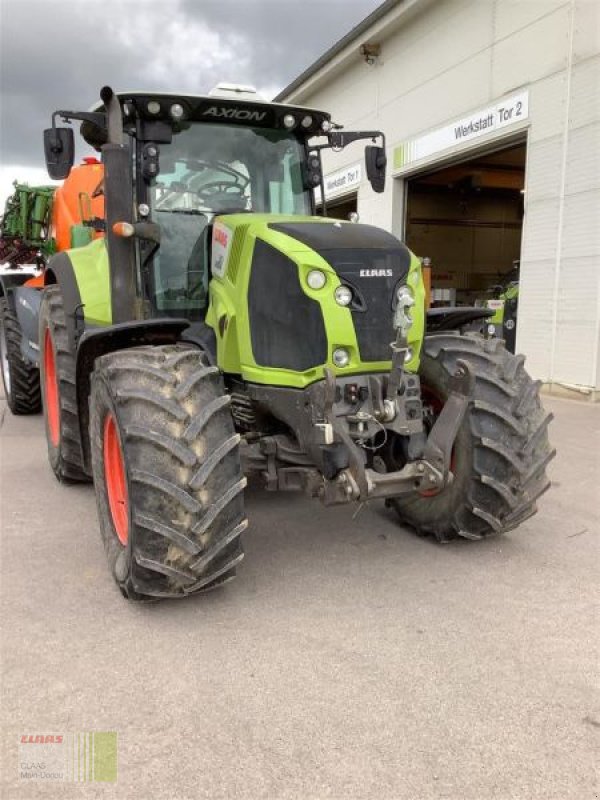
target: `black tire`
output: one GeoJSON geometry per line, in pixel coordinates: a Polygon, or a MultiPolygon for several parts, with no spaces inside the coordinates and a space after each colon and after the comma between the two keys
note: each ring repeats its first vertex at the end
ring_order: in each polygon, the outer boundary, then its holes
{"type": "Polygon", "coordinates": [[[21,354],[21,344],[22,336],[18,320],[5,297],[0,297],[0,360],[3,386],[7,404],[13,414],[18,415],[25,415],[39,413],[41,409],[40,377],[38,367],[24,360],[21,354]]]}
{"type": "Polygon", "coordinates": [[[214,588],[235,576],[237,566],[243,557],[240,536],[247,525],[244,513],[243,491],[247,480],[242,476],[239,449],[240,436],[235,432],[229,404],[218,369],[209,365],[202,351],[184,344],[134,348],[105,355],[97,360],[91,383],[90,434],[93,472],[101,531],[111,571],[124,597],[134,600],[179,597],[214,588]],[[120,538],[111,508],[107,481],[115,471],[105,426],[115,424],[126,487],[127,535],[120,538]]]}
{"type": "Polygon", "coordinates": [[[537,512],[536,500],[550,487],[545,468],[556,452],[549,445],[547,429],[553,415],[544,411],[539,396],[540,382],[532,380],[523,367],[524,357],[508,353],[501,340],[486,340],[477,334],[462,335],[446,333],[425,338],[420,371],[424,397],[435,396],[443,403],[449,394],[449,378],[456,371],[458,359],[470,363],[475,377],[473,399],[456,439],[453,453],[454,481],[437,495],[391,500],[401,520],[415,528],[419,534],[434,534],[440,542],[460,537],[479,539],[511,530],[537,512]]]}
{"type": "Polygon", "coordinates": [[[53,285],[45,289],[40,308],[39,325],[40,371],[48,455],[51,468],[59,481],[68,483],[90,481],[90,476],[86,474],[83,463],[75,381],[75,351],[68,335],[62,295],[59,286],[53,285]],[[51,420],[51,408],[57,404],[50,397],[52,381],[48,371],[50,353],[47,353],[47,345],[51,342],[56,379],[58,412],[58,422],[53,424],[51,420]]]}

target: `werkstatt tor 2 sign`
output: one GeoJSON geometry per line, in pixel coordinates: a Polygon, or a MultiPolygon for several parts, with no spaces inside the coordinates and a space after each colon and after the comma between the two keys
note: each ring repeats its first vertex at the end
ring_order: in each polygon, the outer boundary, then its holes
{"type": "Polygon", "coordinates": [[[394,169],[400,169],[408,165],[457,146],[464,142],[479,138],[497,130],[520,123],[528,118],[528,92],[525,91],[500,101],[494,105],[470,114],[449,124],[400,145],[394,148],[394,169]]]}

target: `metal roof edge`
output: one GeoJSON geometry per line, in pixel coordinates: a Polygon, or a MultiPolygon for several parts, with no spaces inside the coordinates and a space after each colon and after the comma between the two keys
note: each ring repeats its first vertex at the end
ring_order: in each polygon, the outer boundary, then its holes
{"type": "Polygon", "coordinates": [[[274,97],[273,101],[283,101],[291,94],[298,89],[330,62],[346,48],[354,42],[371,27],[399,5],[413,5],[419,0],[413,0],[412,4],[407,0],[385,0],[385,1],[327,50],[315,61],[274,97]]]}

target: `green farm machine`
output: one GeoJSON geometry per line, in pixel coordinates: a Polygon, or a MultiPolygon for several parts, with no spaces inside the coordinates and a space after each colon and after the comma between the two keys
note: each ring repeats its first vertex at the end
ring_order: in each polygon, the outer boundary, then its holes
{"type": "MultiPolygon", "coordinates": [[[[10,296],[10,287],[23,285],[27,282],[36,280],[35,275],[54,251],[54,243],[50,231],[55,187],[33,187],[15,182],[13,194],[6,201],[4,213],[0,218],[0,265],[7,265],[0,272],[0,364],[5,396],[12,413],[34,413],[41,410],[41,394],[37,356],[21,346],[26,342],[17,314],[15,299],[10,296]]],[[[37,322],[34,318],[34,329],[37,322]]]]}
{"type": "MultiPolygon", "coordinates": [[[[43,287],[5,286],[6,301],[14,308],[38,290],[40,304],[30,303],[38,331],[26,355],[40,373],[50,463],[59,481],[94,481],[101,530],[112,574],[125,597],[138,600],[184,596],[220,585],[232,578],[243,556],[241,537],[247,526],[243,498],[248,474],[259,475],[266,490],[300,490],[327,505],[383,500],[402,523],[444,542],[455,538],[482,539],[514,528],[535,513],[537,499],[549,486],[545,470],[553,454],[546,432],[551,417],[540,404],[539,387],[526,373],[522,357],[509,354],[501,342],[462,330],[490,313],[484,309],[443,309],[425,314],[420,261],[395,236],[374,226],[316,216],[315,187],[323,187],[321,151],[365,140],[366,173],[373,191],[383,192],[386,168],[385,141],[379,131],[346,132],[321,111],[262,101],[256,94],[226,87],[204,96],[114,92],[106,86],[92,112],[57,111],[43,138],[50,177],[66,181],[73,164],[74,130],[56,125],[56,119],[81,122],[81,137],[101,154],[101,173],[89,199],[103,199],[103,214],[82,216],[96,238],[52,255],[43,273],[43,287]]],[[[82,208],[92,208],[84,192],[82,208]]]]}
{"type": "Polygon", "coordinates": [[[486,307],[492,311],[492,315],[486,321],[487,332],[488,336],[503,338],[506,347],[511,353],[515,353],[519,287],[519,269],[520,263],[517,259],[513,264],[513,268],[507,274],[503,276],[500,283],[494,285],[488,290],[492,297],[486,300],[486,307]]]}
{"type": "Polygon", "coordinates": [[[52,204],[55,187],[51,186],[31,187],[25,184],[14,183],[14,193],[7,200],[4,213],[0,220],[0,264],[6,263],[12,266],[36,263],[41,257],[50,255],[53,251],[49,229],[51,221],[52,204]]]}

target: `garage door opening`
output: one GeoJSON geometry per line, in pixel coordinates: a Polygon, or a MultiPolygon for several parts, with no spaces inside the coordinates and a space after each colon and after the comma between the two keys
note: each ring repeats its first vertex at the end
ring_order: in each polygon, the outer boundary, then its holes
{"type": "Polygon", "coordinates": [[[513,347],[516,330],[516,312],[524,203],[526,143],[518,145],[422,174],[407,180],[406,243],[414,253],[431,261],[431,306],[470,305],[488,305],[497,311],[493,321],[497,323],[497,334],[503,336],[513,347]]]}
{"type": "MultiPolygon", "coordinates": [[[[348,220],[350,214],[357,211],[357,193],[353,193],[352,195],[347,195],[343,198],[327,200],[327,216],[332,218],[339,219],[348,220]]],[[[317,213],[320,215],[322,214],[322,207],[319,206],[317,213]]]]}

